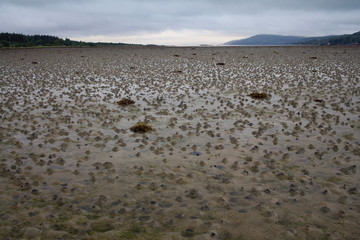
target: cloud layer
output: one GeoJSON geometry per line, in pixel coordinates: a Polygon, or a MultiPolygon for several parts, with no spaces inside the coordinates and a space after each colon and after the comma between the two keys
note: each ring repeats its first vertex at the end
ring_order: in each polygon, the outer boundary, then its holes
{"type": "Polygon", "coordinates": [[[206,44],[220,44],[227,41],[262,33],[275,34],[311,36],[350,33],[360,30],[360,0],[305,0],[301,1],[281,0],[215,0],[123,0],[119,1],[113,0],[98,1],[94,0],[64,0],[60,1],[38,0],[1,0],[0,7],[1,32],[16,32],[30,34],[47,34],[81,40],[145,43],[187,45],[206,44]]]}

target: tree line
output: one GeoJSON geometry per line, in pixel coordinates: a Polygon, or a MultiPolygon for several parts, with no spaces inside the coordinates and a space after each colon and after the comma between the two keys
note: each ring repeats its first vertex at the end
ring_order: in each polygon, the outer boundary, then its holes
{"type": "Polygon", "coordinates": [[[133,44],[115,43],[100,43],[102,42],[97,43],[78,41],[74,41],[67,38],[63,39],[55,36],[45,35],[29,35],[14,33],[0,33],[0,48],[17,47],[29,47],[52,46],[76,46],[74,47],[83,46],[108,46],[117,45],[115,46],[124,45],[131,45],[133,44]]]}

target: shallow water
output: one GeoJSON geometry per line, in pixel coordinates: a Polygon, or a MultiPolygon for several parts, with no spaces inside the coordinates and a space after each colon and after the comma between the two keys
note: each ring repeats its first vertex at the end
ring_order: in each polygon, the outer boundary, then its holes
{"type": "Polygon", "coordinates": [[[360,50],[355,47],[221,47],[217,48],[118,47],[114,48],[64,48],[0,50],[1,143],[0,236],[11,239],[189,239],[356,239],[360,233],[359,174],[360,50]],[[129,128],[139,122],[148,122],[155,130],[144,134],[132,133],[129,128]],[[254,91],[264,91],[270,95],[266,100],[255,100],[247,96],[254,91]],[[136,104],[124,107],[115,103],[123,98],[131,98],[136,104]]]}

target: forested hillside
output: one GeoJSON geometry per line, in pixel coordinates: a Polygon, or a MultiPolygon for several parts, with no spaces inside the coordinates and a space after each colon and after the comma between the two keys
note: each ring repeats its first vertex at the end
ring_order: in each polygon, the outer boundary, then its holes
{"type": "Polygon", "coordinates": [[[122,45],[131,45],[133,44],[115,43],[104,43],[100,42],[96,43],[79,41],[74,41],[67,38],[63,39],[55,36],[43,35],[28,35],[13,33],[0,33],[0,47],[29,47],[52,46],[99,46],[122,45]]]}

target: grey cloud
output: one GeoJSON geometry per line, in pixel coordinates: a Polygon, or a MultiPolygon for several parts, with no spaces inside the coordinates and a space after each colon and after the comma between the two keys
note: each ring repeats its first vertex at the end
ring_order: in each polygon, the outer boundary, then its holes
{"type": "Polygon", "coordinates": [[[360,19],[360,0],[305,0],[301,1],[277,0],[270,1],[266,0],[183,0],[125,0],[121,1],[111,0],[100,1],[92,0],[66,0],[60,1],[38,0],[1,0],[0,5],[1,10],[0,17],[2,24],[1,31],[30,33],[52,34],[64,37],[98,35],[120,35],[133,34],[139,32],[157,32],[171,29],[175,31],[185,29],[220,31],[228,34],[251,35],[259,33],[269,33],[307,35],[339,34],[358,30],[360,19]]]}

